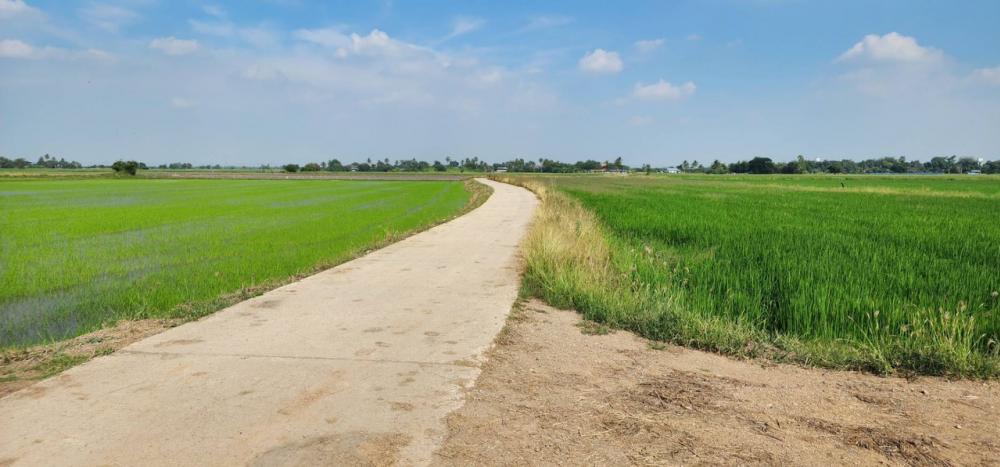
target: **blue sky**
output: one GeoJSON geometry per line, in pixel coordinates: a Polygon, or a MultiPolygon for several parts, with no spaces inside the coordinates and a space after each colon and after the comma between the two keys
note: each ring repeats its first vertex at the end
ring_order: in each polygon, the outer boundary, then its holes
{"type": "Polygon", "coordinates": [[[256,0],[205,2],[189,0],[0,0],[0,155],[35,159],[44,152],[90,164],[129,158],[156,164],[170,162],[249,164],[340,160],[469,157],[501,162],[512,157],[604,160],[622,156],[628,164],[672,165],[682,160],[731,161],[762,155],[785,161],[800,153],[812,158],[899,156],[919,159],[954,154],[1000,160],[1000,1],[891,1],[723,0],[635,2],[435,1],[316,2],[304,0],[256,0]]]}

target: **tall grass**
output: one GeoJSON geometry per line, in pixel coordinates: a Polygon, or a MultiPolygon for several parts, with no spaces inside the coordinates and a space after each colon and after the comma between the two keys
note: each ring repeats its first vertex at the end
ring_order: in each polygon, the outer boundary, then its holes
{"type": "MultiPolygon", "coordinates": [[[[438,182],[266,180],[66,180],[40,179],[32,180],[0,180],[0,348],[26,345],[75,336],[123,319],[199,316],[263,291],[293,277],[337,264],[375,247],[459,213],[469,203],[470,195],[461,182],[438,182]]],[[[477,203],[485,196],[476,191],[477,203]]]]}
{"type": "Polygon", "coordinates": [[[543,200],[536,226],[526,244],[526,289],[557,306],[577,308],[588,318],[634,331],[648,337],[736,355],[762,355],[832,367],[861,369],[885,373],[897,370],[929,374],[995,376],[1000,366],[1000,303],[995,292],[1000,286],[1000,200],[996,195],[997,180],[962,189],[963,180],[913,179],[752,178],[580,177],[507,178],[536,190],[543,200]]]}

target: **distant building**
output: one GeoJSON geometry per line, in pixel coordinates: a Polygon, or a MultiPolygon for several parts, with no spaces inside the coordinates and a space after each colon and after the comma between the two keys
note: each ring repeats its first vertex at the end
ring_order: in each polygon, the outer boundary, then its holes
{"type": "Polygon", "coordinates": [[[509,170],[505,167],[501,166],[499,168],[498,166],[495,170],[496,173],[505,173],[509,170]]]}
{"type": "Polygon", "coordinates": [[[676,174],[680,172],[680,170],[676,167],[668,167],[663,171],[670,174],[676,174]]]}

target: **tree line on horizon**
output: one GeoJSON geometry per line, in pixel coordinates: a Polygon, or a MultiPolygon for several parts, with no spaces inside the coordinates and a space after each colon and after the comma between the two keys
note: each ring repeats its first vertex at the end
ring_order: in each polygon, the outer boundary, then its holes
{"type": "MultiPolygon", "coordinates": [[[[157,165],[157,169],[173,170],[206,169],[240,169],[281,170],[288,172],[428,172],[466,171],[473,172],[503,171],[517,173],[570,173],[639,171],[648,173],[657,172],[673,172],[715,174],[781,174],[826,173],[861,174],[882,173],[968,173],[976,171],[989,174],[1000,174],[1000,160],[984,161],[970,157],[946,156],[933,157],[927,162],[890,157],[875,158],[856,161],[851,159],[829,160],[810,160],[801,155],[789,162],[776,162],[767,156],[727,163],[716,160],[706,166],[696,161],[684,161],[676,167],[654,167],[646,163],[640,167],[631,167],[623,163],[621,156],[610,162],[590,159],[568,163],[546,158],[531,160],[516,158],[500,163],[488,163],[475,157],[461,159],[445,157],[443,163],[437,160],[429,162],[412,158],[391,162],[389,158],[373,161],[370,157],[361,162],[344,163],[337,159],[321,162],[311,162],[303,164],[288,164],[278,167],[267,165],[252,167],[243,166],[201,165],[179,162],[157,165]]],[[[0,156],[0,168],[53,168],[57,169],[108,168],[131,174],[150,168],[143,162],[120,160],[109,166],[99,165],[84,166],[77,161],[69,161],[46,154],[33,163],[23,158],[11,159],[0,156]]]]}
{"type": "Polygon", "coordinates": [[[76,161],[68,161],[63,158],[56,159],[48,154],[44,154],[35,163],[23,158],[9,159],[0,155],[0,168],[8,169],[13,168],[21,169],[26,168],[42,168],[65,169],[74,169],[83,168],[82,164],[76,161]]]}
{"type": "Polygon", "coordinates": [[[748,160],[726,164],[716,160],[710,166],[704,166],[695,161],[690,163],[686,161],[677,167],[678,171],[696,173],[739,173],[762,174],[838,173],[853,174],[880,173],[953,173],[957,174],[978,171],[982,173],[1000,173],[1000,160],[992,161],[982,161],[971,157],[943,156],[933,157],[928,161],[908,160],[904,157],[888,157],[868,159],[856,161],[850,159],[832,160],[809,160],[800,154],[796,159],[785,163],[775,161],[766,157],[758,157],[748,160]]]}
{"type": "Polygon", "coordinates": [[[947,156],[935,157],[926,162],[889,157],[877,158],[855,161],[850,159],[832,160],[809,160],[800,155],[794,160],[787,162],[776,162],[767,157],[758,157],[726,164],[717,159],[707,166],[695,161],[684,161],[676,167],[661,167],[655,168],[648,164],[636,168],[623,164],[621,157],[609,162],[589,159],[568,163],[542,157],[536,161],[517,158],[504,162],[490,164],[475,157],[463,159],[445,158],[445,164],[438,161],[398,160],[393,163],[388,159],[344,164],[336,158],[322,163],[288,164],[281,167],[285,172],[419,172],[456,170],[481,172],[502,171],[517,173],[561,173],[618,172],[635,171],[648,173],[674,171],[688,173],[721,174],[788,174],[821,173],[865,174],[874,173],[969,173],[975,171],[983,173],[1000,173],[1000,160],[984,161],[969,157],[947,156]]]}

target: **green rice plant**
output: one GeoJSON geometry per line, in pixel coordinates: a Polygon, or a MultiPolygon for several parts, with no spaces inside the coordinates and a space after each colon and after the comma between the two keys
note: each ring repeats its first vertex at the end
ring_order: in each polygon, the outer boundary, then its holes
{"type": "Polygon", "coordinates": [[[1000,286],[1000,179],[993,177],[858,177],[562,176],[558,177],[507,177],[543,193],[543,208],[534,235],[542,237],[526,244],[526,288],[556,305],[576,308],[588,317],[650,337],[737,355],[763,355],[827,366],[886,372],[898,370],[930,374],[997,375],[1000,308],[996,293],[1000,286]],[[586,239],[567,236],[582,219],[589,222],[586,239]],[[558,238],[559,250],[544,246],[558,238]],[[545,204],[562,214],[545,214],[545,204]]]}
{"type": "MultiPolygon", "coordinates": [[[[178,317],[193,318],[257,294],[296,277],[349,260],[359,254],[456,215],[469,205],[470,195],[461,182],[437,181],[235,180],[66,179],[0,179],[0,348],[18,347],[75,336],[124,319],[178,317]]],[[[486,197],[476,194],[477,203],[486,197]]]]}

